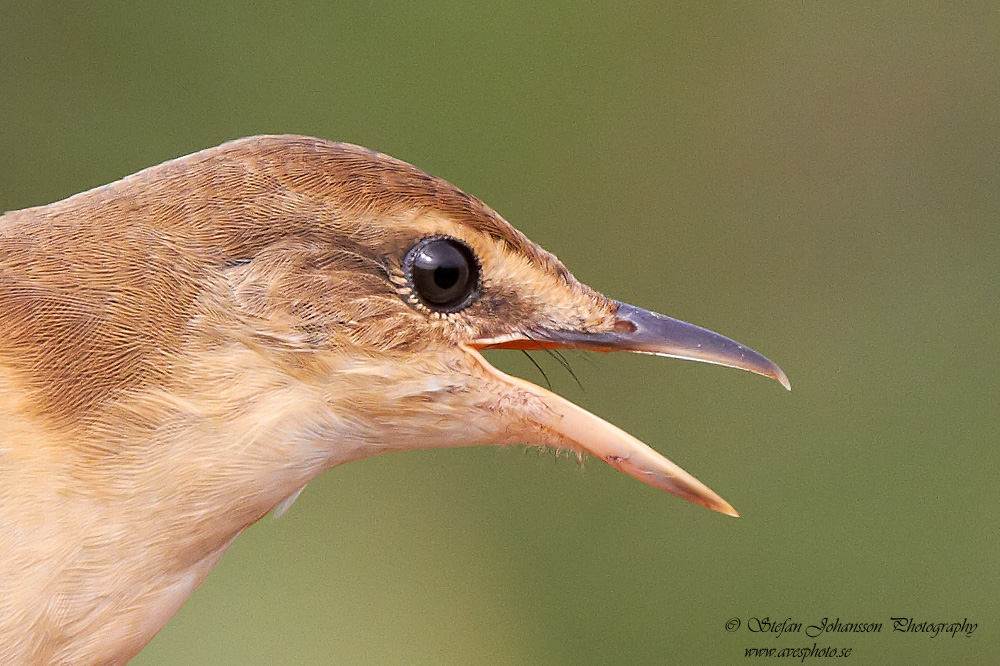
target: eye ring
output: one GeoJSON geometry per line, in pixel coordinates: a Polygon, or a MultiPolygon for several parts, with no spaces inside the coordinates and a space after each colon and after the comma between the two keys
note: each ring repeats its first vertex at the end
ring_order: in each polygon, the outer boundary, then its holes
{"type": "Polygon", "coordinates": [[[434,312],[443,313],[453,313],[463,310],[480,297],[481,271],[478,258],[468,245],[450,236],[436,235],[419,240],[407,253],[404,260],[404,271],[409,289],[421,304],[434,312]]]}

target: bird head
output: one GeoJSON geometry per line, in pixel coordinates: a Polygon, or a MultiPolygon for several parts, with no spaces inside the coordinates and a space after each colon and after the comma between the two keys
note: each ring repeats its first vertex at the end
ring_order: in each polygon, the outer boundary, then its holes
{"type": "Polygon", "coordinates": [[[540,248],[478,199],[399,160],[356,146],[299,137],[260,137],[234,142],[191,157],[172,170],[192,188],[193,208],[237,200],[241,210],[211,215],[212,229],[187,228],[187,238],[224,286],[225,304],[213,316],[225,323],[217,328],[259,350],[265,361],[314,389],[308,412],[290,420],[292,440],[315,439],[328,466],[393,450],[478,445],[541,444],[593,455],[644,482],[723,513],[737,515],[730,505],[692,476],[628,434],[545,389],[495,369],[479,353],[488,348],[547,349],[571,347],[606,352],[621,350],[685,358],[741,368],[789,383],[780,369],[763,356],[716,333],[608,298],[576,280],[556,257],[540,248]],[[196,191],[203,173],[206,193],[196,191]]]}
{"type": "Polygon", "coordinates": [[[643,482],[721,512],[736,515],[731,506],[696,479],[629,434],[549,391],[495,369],[479,353],[490,348],[628,351],[698,360],[756,372],[789,385],[781,369],[758,353],[711,331],[607,298],[576,280],[556,257],[540,248],[478,199],[402,161],[356,146],[293,135],[246,138],[178,159],[52,205],[6,216],[7,255],[10,306],[0,318],[10,366],[21,369],[19,383],[43,419],[72,431],[90,469],[115,469],[90,460],[109,451],[138,469],[158,464],[179,479],[177,492],[207,489],[209,481],[188,481],[207,467],[233,468],[226,482],[240,495],[239,474],[253,467],[262,473],[245,484],[268,506],[330,466],[394,450],[478,445],[541,444],[593,455],[643,482]]]}

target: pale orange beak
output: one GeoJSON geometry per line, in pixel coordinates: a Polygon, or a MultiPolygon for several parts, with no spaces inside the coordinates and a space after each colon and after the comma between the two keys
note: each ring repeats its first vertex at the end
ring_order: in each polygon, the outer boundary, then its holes
{"type": "Polygon", "coordinates": [[[631,351],[706,362],[745,370],[775,379],[790,390],[790,384],[784,372],[766,357],[726,337],[697,326],[620,302],[616,314],[617,320],[611,332],[593,333],[569,330],[534,330],[529,335],[482,341],[466,349],[494,379],[533,396],[543,403],[547,410],[546,415],[534,417],[539,426],[551,431],[570,443],[569,447],[598,457],[617,469],[645,483],[724,514],[739,516],[732,506],[698,480],[645,444],[613,425],[551,392],[524,380],[506,375],[489,364],[476,350],[486,348],[536,349],[569,347],[599,351],[631,351]]]}

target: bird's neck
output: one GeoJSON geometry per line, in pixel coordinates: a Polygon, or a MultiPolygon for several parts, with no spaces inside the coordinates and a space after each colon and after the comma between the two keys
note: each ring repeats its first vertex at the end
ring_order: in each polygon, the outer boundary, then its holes
{"type": "Polygon", "coordinates": [[[123,398],[108,407],[96,426],[83,424],[70,433],[57,423],[46,424],[22,402],[15,375],[0,370],[0,417],[4,424],[0,445],[0,638],[16,642],[0,645],[0,663],[100,663],[103,648],[120,655],[120,645],[135,645],[135,653],[159,630],[200,583],[236,536],[329,466],[363,455],[350,441],[338,437],[339,419],[330,411],[329,388],[306,378],[315,377],[315,368],[303,368],[300,380],[261,361],[262,356],[243,344],[188,360],[200,378],[190,382],[179,369],[174,384],[123,398]],[[46,636],[42,653],[31,637],[46,636]],[[37,616],[25,616],[19,609],[39,609],[37,616]],[[65,635],[50,635],[53,626],[65,635]]]}

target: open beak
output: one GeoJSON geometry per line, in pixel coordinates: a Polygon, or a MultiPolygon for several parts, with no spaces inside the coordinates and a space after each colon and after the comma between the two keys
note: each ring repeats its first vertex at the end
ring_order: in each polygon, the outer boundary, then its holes
{"type": "Polygon", "coordinates": [[[528,336],[479,341],[468,350],[494,379],[532,395],[546,406],[545,416],[534,416],[537,425],[550,431],[571,448],[594,455],[619,470],[643,482],[727,515],[739,516],[733,507],[697,479],[640,441],[613,425],[551,392],[524,380],[506,375],[486,362],[476,350],[487,348],[510,348],[530,350],[541,348],[577,348],[604,352],[631,351],[706,362],[745,370],[775,379],[790,390],[790,384],[784,372],[766,357],[726,337],[697,326],[623,303],[617,303],[616,320],[611,332],[593,333],[570,330],[535,330],[528,336]]]}

